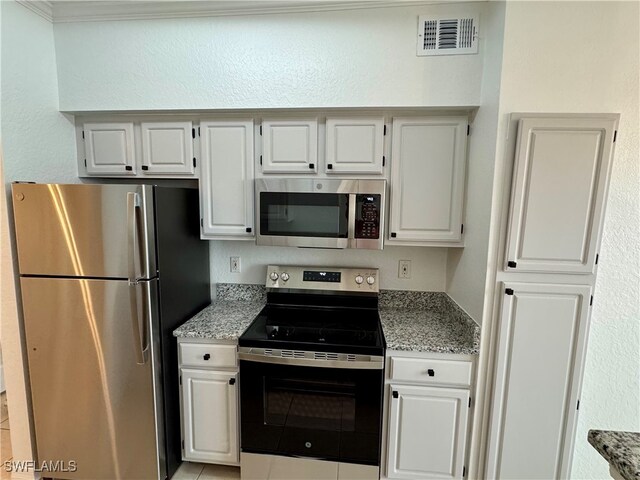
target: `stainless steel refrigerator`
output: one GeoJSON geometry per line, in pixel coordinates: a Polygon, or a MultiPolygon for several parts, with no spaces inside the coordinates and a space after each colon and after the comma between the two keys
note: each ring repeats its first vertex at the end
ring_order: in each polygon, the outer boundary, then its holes
{"type": "Polygon", "coordinates": [[[73,185],[17,183],[12,188],[22,302],[38,462],[61,461],[64,467],[75,461],[76,471],[50,473],[56,478],[85,479],[169,479],[181,462],[177,346],[171,331],[210,302],[208,243],[199,239],[198,191],[189,189],[136,185],[73,185]]]}

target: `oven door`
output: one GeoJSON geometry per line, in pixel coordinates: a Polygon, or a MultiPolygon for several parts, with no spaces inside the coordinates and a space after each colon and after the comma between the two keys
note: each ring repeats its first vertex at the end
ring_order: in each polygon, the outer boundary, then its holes
{"type": "Polygon", "coordinates": [[[383,375],[383,369],[341,368],[326,368],[240,360],[241,388],[241,448],[243,453],[258,453],[311,458],[368,465],[379,465],[381,437],[381,422],[383,375]]]}

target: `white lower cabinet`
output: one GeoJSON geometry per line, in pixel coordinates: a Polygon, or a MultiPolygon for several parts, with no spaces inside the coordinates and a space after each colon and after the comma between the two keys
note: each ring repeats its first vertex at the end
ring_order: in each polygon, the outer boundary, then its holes
{"type": "Polygon", "coordinates": [[[387,359],[386,384],[386,433],[383,445],[383,479],[462,479],[466,473],[466,450],[471,401],[471,389],[475,361],[473,356],[426,353],[390,352],[387,359]]]}
{"type": "Polygon", "coordinates": [[[425,479],[429,478],[448,479],[458,479],[463,477],[469,396],[469,390],[434,387],[392,385],[391,388],[387,474],[389,479],[425,479]]]}
{"type": "Polygon", "coordinates": [[[569,479],[588,329],[591,286],[584,285],[545,284],[508,282],[503,284],[504,292],[500,321],[499,346],[495,379],[495,413],[492,422],[492,439],[486,478],[505,479],[569,479]]]}
{"type": "Polygon", "coordinates": [[[218,357],[220,348],[228,349],[228,345],[215,345],[203,343],[180,343],[180,371],[183,451],[182,460],[229,465],[239,465],[238,390],[238,375],[235,357],[226,370],[219,367],[220,363],[214,363],[215,370],[200,366],[196,368],[187,366],[195,355],[202,356],[202,362],[213,361],[218,357]]]}

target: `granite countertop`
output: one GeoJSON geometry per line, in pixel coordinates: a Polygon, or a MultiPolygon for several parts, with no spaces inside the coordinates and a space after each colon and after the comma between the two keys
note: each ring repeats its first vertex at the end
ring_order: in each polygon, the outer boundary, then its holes
{"type": "Polygon", "coordinates": [[[232,284],[216,284],[216,301],[201,311],[173,332],[174,337],[189,338],[200,338],[216,340],[237,340],[266,304],[266,290],[264,286],[258,285],[232,284]]]}
{"type": "Polygon", "coordinates": [[[391,350],[464,354],[479,354],[480,328],[445,292],[420,292],[383,290],[380,294],[379,308],[381,321],[387,344],[387,349],[391,350]]]}
{"type": "MultiPolygon", "coordinates": [[[[477,354],[479,349],[479,326],[444,292],[418,292],[381,290],[379,301],[379,312],[388,350],[466,354],[477,354]]],[[[184,338],[202,338],[216,340],[236,340],[245,330],[266,304],[266,288],[260,285],[222,284],[216,286],[217,297],[215,302],[201,311],[173,332],[174,336],[184,338]]]]}
{"type": "Polygon", "coordinates": [[[609,463],[625,480],[636,480],[640,479],[640,433],[636,432],[610,431],[602,430],[590,430],[588,433],[588,441],[609,463]]]}

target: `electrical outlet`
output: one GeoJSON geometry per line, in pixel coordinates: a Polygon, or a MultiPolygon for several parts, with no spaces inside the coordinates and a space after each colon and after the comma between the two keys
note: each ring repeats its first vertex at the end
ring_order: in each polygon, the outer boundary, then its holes
{"type": "Polygon", "coordinates": [[[240,257],[230,257],[230,272],[233,273],[240,273],[241,271],[241,266],[240,257]]]}
{"type": "Polygon", "coordinates": [[[398,277],[401,278],[411,278],[411,261],[409,260],[400,260],[399,263],[398,277]]]}

